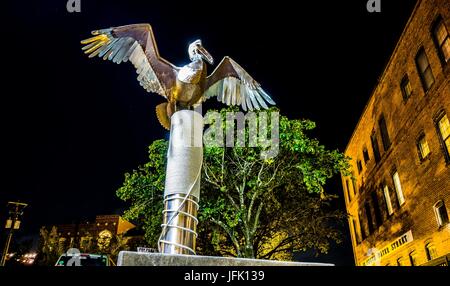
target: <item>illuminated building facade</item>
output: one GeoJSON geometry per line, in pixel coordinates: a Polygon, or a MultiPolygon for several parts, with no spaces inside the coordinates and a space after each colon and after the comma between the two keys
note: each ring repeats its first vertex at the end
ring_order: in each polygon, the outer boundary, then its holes
{"type": "Polygon", "coordinates": [[[353,173],[352,177],[342,176],[342,180],[356,265],[449,265],[450,255],[450,226],[449,221],[450,199],[450,86],[449,82],[450,64],[450,6],[448,1],[436,0],[419,0],[378,83],[365,107],[346,149],[345,154],[350,157],[353,173]]]}
{"type": "Polygon", "coordinates": [[[124,234],[135,227],[134,225],[124,220],[118,215],[97,215],[94,221],[84,221],[80,223],[64,224],[55,226],[58,232],[60,248],[61,253],[68,249],[73,247],[80,248],[81,251],[91,248],[95,242],[101,237],[105,237],[109,239],[116,235],[124,234]]]}

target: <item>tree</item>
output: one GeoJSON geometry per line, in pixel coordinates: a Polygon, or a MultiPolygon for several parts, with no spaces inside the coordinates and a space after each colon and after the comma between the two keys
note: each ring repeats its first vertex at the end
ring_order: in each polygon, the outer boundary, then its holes
{"type": "MultiPolygon", "coordinates": [[[[336,225],[346,217],[343,213],[330,207],[330,203],[338,196],[325,193],[324,188],[327,179],[341,172],[348,175],[348,160],[341,152],[328,150],[316,140],[308,137],[307,132],[315,127],[314,123],[308,120],[290,120],[282,115],[279,119],[279,145],[278,155],[272,158],[260,156],[267,151],[267,147],[259,141],[255,147],[240,147],[226,148],[218,146],[205,146],[201,190],[197,252],[201,254],[273,259],[290,259],[293,251],[302,251],[314,249],[321,253],[327,252],[331,241],[340,242],[341,235],[336,225]]],[[[156,246],[157,239],[160,233],[161,216],[164,185],[165,159],[168,143],[164,140],[155,140],[149,148],[149,162],[131,173],[127,173],[122,187],[117,190],[118,197],[131,203],[131,207],[124,214],[126,219],[139,221],[144,229],[149,243],[156,246]]],[[[221,110],[219,118],[226,122],[221,128],[225,130],[234,130],[234,121],[227,120],[227,113],[235,110],[228,108],[221,110]]],[[[245,141],[250,142],[252,138],[251,132],[245,132],[245,141]]],[[[257,124],[263,123],[260,115],[257,124]]],[[[234,138],[242,131],[238,129],[234,138]]],[[[249,129],[250,124],[245,126],[245,131],[249,129]]]]}
{"type": "Polygon", "coordinates": [[[102,238],[102,231],[97,239],[97,243],[94,248],[95,249],[95,253],[99,253],[108,255],[111,262],[115,265],[115,261],[117,261],[118,255],[120,251],[128,250],[131,248],[128,244],[132,237],[127,237],[123,234],[113,234],[108,231],[110,236],[106,238],[102,238]]]}
{"type": "Polygon", "coordinates": [[[45,265],[50,266],[55,264],[60,254],[60,245],[59,241],[60,237],[56,226],[53,226],[50,231],[45,227],[41,227],[40,232],[39,248],[38,255],[36,258],[36,265],[45,265]]]}

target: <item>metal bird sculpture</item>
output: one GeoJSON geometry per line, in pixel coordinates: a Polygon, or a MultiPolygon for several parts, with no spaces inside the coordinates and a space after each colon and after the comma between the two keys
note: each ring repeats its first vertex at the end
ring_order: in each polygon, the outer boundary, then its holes
{"type": "Polygon", "coordinates": [[[274,105],[275,103],[261,87],[242,67],[229,57],[224,57],[211,75],[207,76],[207,67],[205,61],[212,65],[213,59],[203,46],[199,39],[189,45],[188,51],[191,62],[180,68],[163,59],[159,54],[152,28],[149,24],[135,24],[92,31],[93,37],[81,41],[82,49],[91,58],[97,56],[110,60],[118,64],[124,62],[130,61],[136,69],[139,83],[146,91],[157,93],[166,98],[167,102],[157,105],[156,110],[157,118],[163,127],[170,129],[170,117],[176,110],[198,105],[207,99],[216,96],[217,100],[228,105],[240,105],[244,111],[263,108],[268,109],[267,103],[274,105]]]}

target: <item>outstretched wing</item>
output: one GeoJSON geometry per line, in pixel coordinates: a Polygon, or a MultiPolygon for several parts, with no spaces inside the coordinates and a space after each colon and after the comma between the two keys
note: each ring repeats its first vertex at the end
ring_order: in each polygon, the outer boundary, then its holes
{"type": "Polygon", "coordinates": [[[266,102],[272,105],[276,104],[265,91],[261,88],[260,84],[253,79],[242,67],[229,57],[224,57],[211,75],[207,77],[206,90],[204,95],[204,99],[217,96],[218,101],[222,102],[228,105],[241,105],[244,111],[256,109],[258,110],[261,108],[268,109],[266,102]]]}
{"type": "Polygon", "coordinates": [[[137,78],[141,86],[149,92],[155,92],[167,98],[169,90],[175,85],[177,67],[160,57],[152,30],[150,24],[135,24],[93,31],[92,33],[93,37],[80,41],[83,45],[82,50],[91,57],[99,56],[112,61],[118,64],[122,62],[132,62],[138,74],[137,78]]]}

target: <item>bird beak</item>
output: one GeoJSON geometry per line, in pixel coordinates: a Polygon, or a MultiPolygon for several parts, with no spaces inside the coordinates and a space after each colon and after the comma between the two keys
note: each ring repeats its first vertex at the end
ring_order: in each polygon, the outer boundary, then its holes
{"type": "Polygon", "coordinates": [[[214,59],[213,58],[205,48],[201,46],[198,47],[198,52],[201,54],[202,58],[206,60],[208,63],[212,65],[214,63],[214,59]]]}

